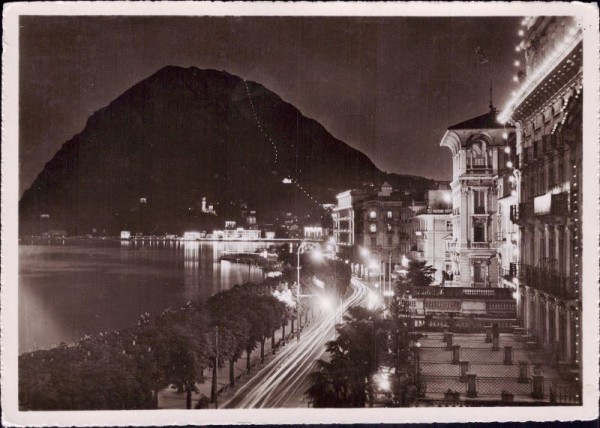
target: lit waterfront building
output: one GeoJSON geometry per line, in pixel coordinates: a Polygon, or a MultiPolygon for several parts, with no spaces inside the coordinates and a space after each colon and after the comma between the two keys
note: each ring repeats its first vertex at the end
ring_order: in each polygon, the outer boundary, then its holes
{"type": "Polygon", "coordinates": [[[323,229],[321,226],[305,226],[304,229],[304,238],[307,239],[314,240],[318,240],[322,239],[324,234],[323,229]]]}
{"type": "Polygon", "coordinates": [[[581,340],[576,339],[581,328],[581,226],[582,144],[583,36],[580,23],[573,17],[534,17],[524,20],[524,36],[519,47],[525,54],[525,70],[521,71],[521,84],[499,118],[517,127],[518,172],[520,180],[519,200],[511,208],[511,218],[519,227],[519,260],[507,277],[519,291],[519,317],[523,326],[531,331],[541,346],[551,351],[559,365],[577,371],[581,363],[581,340]]]}
{"type": "Polygon", "coordinates": [[[238,240],[259,240],[261,237],[261,230],[255,229],[250,229],[238,228],[236,229],[214,230],[212,233],[212,239],[238,240]]]}
{"type": "Polygon", "coordinates": [[[453,241],[448,245],[451,253],[453,285],[463,287],[497,287],[499,279],[499,263],[497,254],[498,240],[498,205],[495,187],[497,175],[511,165],[510,154],[505,152],[510,134],[514,132],[514,128],[500,124],[497,119],[497,110],[490,104],[490,111],[485,114],[449,127],[440,144],[451,149],[453,161],[453,179],[451,183],[453,211],[453,241]]]}

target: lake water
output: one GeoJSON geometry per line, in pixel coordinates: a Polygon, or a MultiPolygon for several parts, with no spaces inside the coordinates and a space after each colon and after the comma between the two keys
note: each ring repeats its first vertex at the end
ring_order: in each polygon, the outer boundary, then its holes
{"type": "Polygon", "coordinates": [[[244,242],[121,242],[117,241],[85,242],[66,241],[62,244],[34,245],[19,245],[19,353],[49,348],[62,342],[69,343],[78,341],[83,335],[113,330],[134,324],[143,312],[157,313],[169,307],[177,308],[196,298],[206,298],[235,284],[263,279],[260,268],[217,261],[223,251],[252,251],[267,247],[268,243],[244,242]]]}

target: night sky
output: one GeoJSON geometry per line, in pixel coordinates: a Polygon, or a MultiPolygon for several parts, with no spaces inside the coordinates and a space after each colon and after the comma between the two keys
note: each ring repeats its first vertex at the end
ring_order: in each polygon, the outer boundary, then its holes
{"type": "Polygon", "coordinates": [[[87,118],[132,86],[167,65],[218,69],[261,83],[298,108],[303,114],[320,122],[334,136],[367,154],[380,169],[390,172],[419,175],[442,180],[451,179],[450,151],[438,146],[445,130],[450,125],[487,112],[489,102],[489,64],[493,72],[495,106],[501,109],[513,88],[514,60],[524,60],[515,51],[521,18],[349,18],[163,17],[21,17],[20,74],[20,193],[27,189],[61,145],[84,128],[87,118]],[[479,45],[490,63],[480,66],[476,50],[479,45]]]}

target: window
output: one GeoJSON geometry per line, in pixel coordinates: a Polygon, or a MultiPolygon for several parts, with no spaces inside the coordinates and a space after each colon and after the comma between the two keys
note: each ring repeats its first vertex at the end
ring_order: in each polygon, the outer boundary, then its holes
{"type": "Polygon", "coordinates": [[[387,211],[387,217],[388,219],[392,219],[393,218],[393,214],[392,211],[387,211]]]}
{"type": "Polygon", "coordinates": [[[370,219],[376,219],[377,215],[377,214],[375,210],[371,210],[373,211],[370,211],[369,215],[370,219]]]}
{"type": "Polygon", "coordinates": [[[479,262],[474,262],[473,267],[473,282],[477,283],[481,283],[485,282],[485,267],[483,263],[479,262]]]}
{"type": "Polygon", "coordinates": [[[387,238],[387,244],[388,246],[392,246],[393,244],[393,236],[389,235],[387,238]]]}
{"type": "Polygon", "coordinates": [[[452,231],[453,227],[452,226],[452,220],[447,220],[446,223],[446,231],[452,231]]]}
{"type": "Polygon", "coordinates": [[[477,214],[484,214],[485,212],[485,192],[482,190],[475,190],[474,193],[474,213],[477,214]]]}
{"type": "Polygon", "coordinates": [[[376,247],[377,245],[377,240],[376,236],[372,236],[370,242],[371,240],[371,247],[376,247]]]}
{"type": "Polygon", "coordinates": [[[481,222],[477,221],[479,222],[475,222],[474,227],[474,242],[485,242],[485,225],[481,222]]]}
{"type": "Polygon", "coordinates": [[[393,231],[393,227],[391,223],[387,223],[386,226],[387,231],[388,233],[392,233],[393,231]]]}
{"type": "Polygon", "coordinates": [[[369,228],[371,233],[376,233],[377,231],[377,225],[375,224],[370,224],[370,227],[369,228]]]}

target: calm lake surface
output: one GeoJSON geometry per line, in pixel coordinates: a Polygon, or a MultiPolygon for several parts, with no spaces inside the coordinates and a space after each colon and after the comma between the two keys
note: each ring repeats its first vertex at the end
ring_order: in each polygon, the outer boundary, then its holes
{"type": "Polygon", "coordinates": [[[196,298],[206,298],[235,284],[263,279],[260,268],[217,261],[223,251],[253,251],[268,247],[269,243],[243,242],[123,242],[115,241],[73,242],[68,240],[63,243],[42,245],[22,243],[19,247],[19,353],[40,349],[46,349],[64,342],[68,344],[79,340],[83,335],[122,328],[136,323],[143,312],[157,313],[169,307],[177,308],[196,298]]]}

